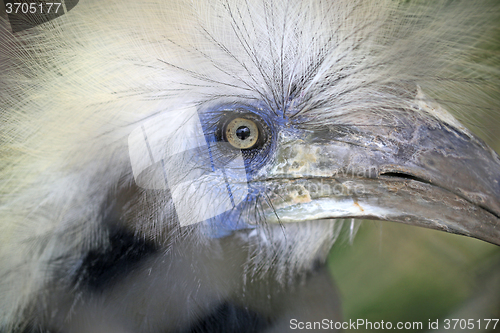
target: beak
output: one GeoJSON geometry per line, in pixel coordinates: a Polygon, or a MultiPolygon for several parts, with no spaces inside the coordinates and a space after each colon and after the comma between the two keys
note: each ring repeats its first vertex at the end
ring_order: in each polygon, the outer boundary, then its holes
{"type": "Polygon", "coordinates": [[[252,181],[266,188],[267,199],[266,217],[268,221],[281,223],[330,218],[360,218],[384,220],[405,223],[472,237],[500,245],[500,160],[498,155],[483,142],[466,131],[430,115],[424,116],[409,111],[399,115],[396,126],[332,126],[327,129],[314,131],[306,130],[298,135],[281,133],[273,166],[262,178],[252,181]]]}

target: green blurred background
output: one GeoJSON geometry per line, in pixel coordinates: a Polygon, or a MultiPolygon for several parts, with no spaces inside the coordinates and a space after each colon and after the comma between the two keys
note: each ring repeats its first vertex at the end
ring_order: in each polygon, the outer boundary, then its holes
{"type": "MultiPolygon", "coordinates": [[[[428,322],[438,319],[442,322],[444,318],[473,319],[500,318],[500,247],[465,237],[391,222],[363,221],[352,245],[347,241],[334,247],[329,258],[329,265],[340,292],[345,320],[365,319],[373,322],[388,321],[392,323],[410,321],[424,322],[424,330],[404,330],[410,332],[427,332],[428,322]]],[[[468,330],[463,332],[486,332],[486,330],[468,330]]],[[[370,332],[370,330],[356,330],[356,332],[370,332]]],[[[500,332],[500,323],[498,323],[496,332],[500,332]]],[[[460,330],[448,330],[448,332],[460,332],[460,330]]]]}

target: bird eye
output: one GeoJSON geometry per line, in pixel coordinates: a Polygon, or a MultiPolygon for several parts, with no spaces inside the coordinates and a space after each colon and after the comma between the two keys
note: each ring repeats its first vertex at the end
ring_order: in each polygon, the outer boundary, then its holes
{"type": "Polygon", "coordinates": [[[255,146],[259,139],[259,130],[257,124],[253,121],[248,119],[240,118],[235,118],[227,124],[225,131],[225,136],[227,141],[234,147],[238,149],[250,149],[255,146]]]}
{"type": "Polygon", "coordinates": [[[202,113],[202,124],[205,124],[204,133],[208,133],[208,141],[212,140],[211,137],[217,142],[225,143],[218,145],[212,145],[211,148],[213,163],[226,167],[228,163],[237,157],[243,157],[248,175],[260,169],[270,156],[270,152],[274,144],[273,138],[274,134],[274,129],[272,121],[261,116],[256,112],[248,112],[253,110],[248,107],[235,108],[232,104],[231,107],[224,107],[212,113],[208,112],[202,113]]]}

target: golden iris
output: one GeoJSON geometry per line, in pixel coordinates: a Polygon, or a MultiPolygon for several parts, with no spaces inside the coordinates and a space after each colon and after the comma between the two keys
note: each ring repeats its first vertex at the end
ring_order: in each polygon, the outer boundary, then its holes
{"type": "Polygon", "coordinates": [[[259,131],[256,123],[248,119],[242,118],[236,118],[229,122],[229,123],[226,127],[225,135],[228,142],[234,147],[240,149],[249,149],[253,147],[257,142],[259,138],[259,131]]]}

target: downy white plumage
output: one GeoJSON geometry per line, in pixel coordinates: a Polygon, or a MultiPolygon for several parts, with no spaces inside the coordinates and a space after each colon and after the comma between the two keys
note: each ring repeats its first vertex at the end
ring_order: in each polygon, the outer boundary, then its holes
{"type": "MultiPolygon", "coordinates": [[[[207,224],[179,227],[171,198],[163,193],[131,188],[135,185],[126,138],[145,119],[194,105],[202,111],[242,102],[295,121],[294,125],[318,128],[329,124],[383,126],[397,123],[402,110],[410,108],[425,118],[435,118],[468,134],[480,118],[498,115],[498,53],[489,48],[499,9],[493,1],[406,1],[384,0],[363,1],[235,0],[205,1],[111,1],[81,0],[73,9],[58,18],[23,31],[12,33],[6,16],[0,20],[0,330],[44,329],[60,332],[96,331],[165,332],[184,329],[210,312],[215,299],[245,304],[232,290],[244,290],[252,278],[272,280],[270,290],[302,279],[318,260],[322,263],[341,228],[341,221],[310,221],[287,225],[271,224],[260,214],[259,205],[271,205],[263,198],[242,209],[250,228],[232,232],[231,237],[207,236],[207,224]],[[145,265],[132,264],[96,294],[86,288],[93,269],[82,268],[92,254],[110,255],[117,247],[109,237],[113,232],[106,226],[110,219],[143,243],[141,253],[155,252],[145,265]],[[218,256],[219,264],[234,262],[235,269],[227,272],[218,266],[204,270],[191,280],[192,272],[170,257],[189,252],[192,266],[201,265],[218,256]],[[226,259],[228,244],[240,244],[233,259],[226,259]],[[425,96],[440,100],[442,107],[425,96]]],[[[261,168],[255,173],[261,175],[271,169],[261,168]]],[[[255,309],[267,308],[255,300],[255,309]]]]}

